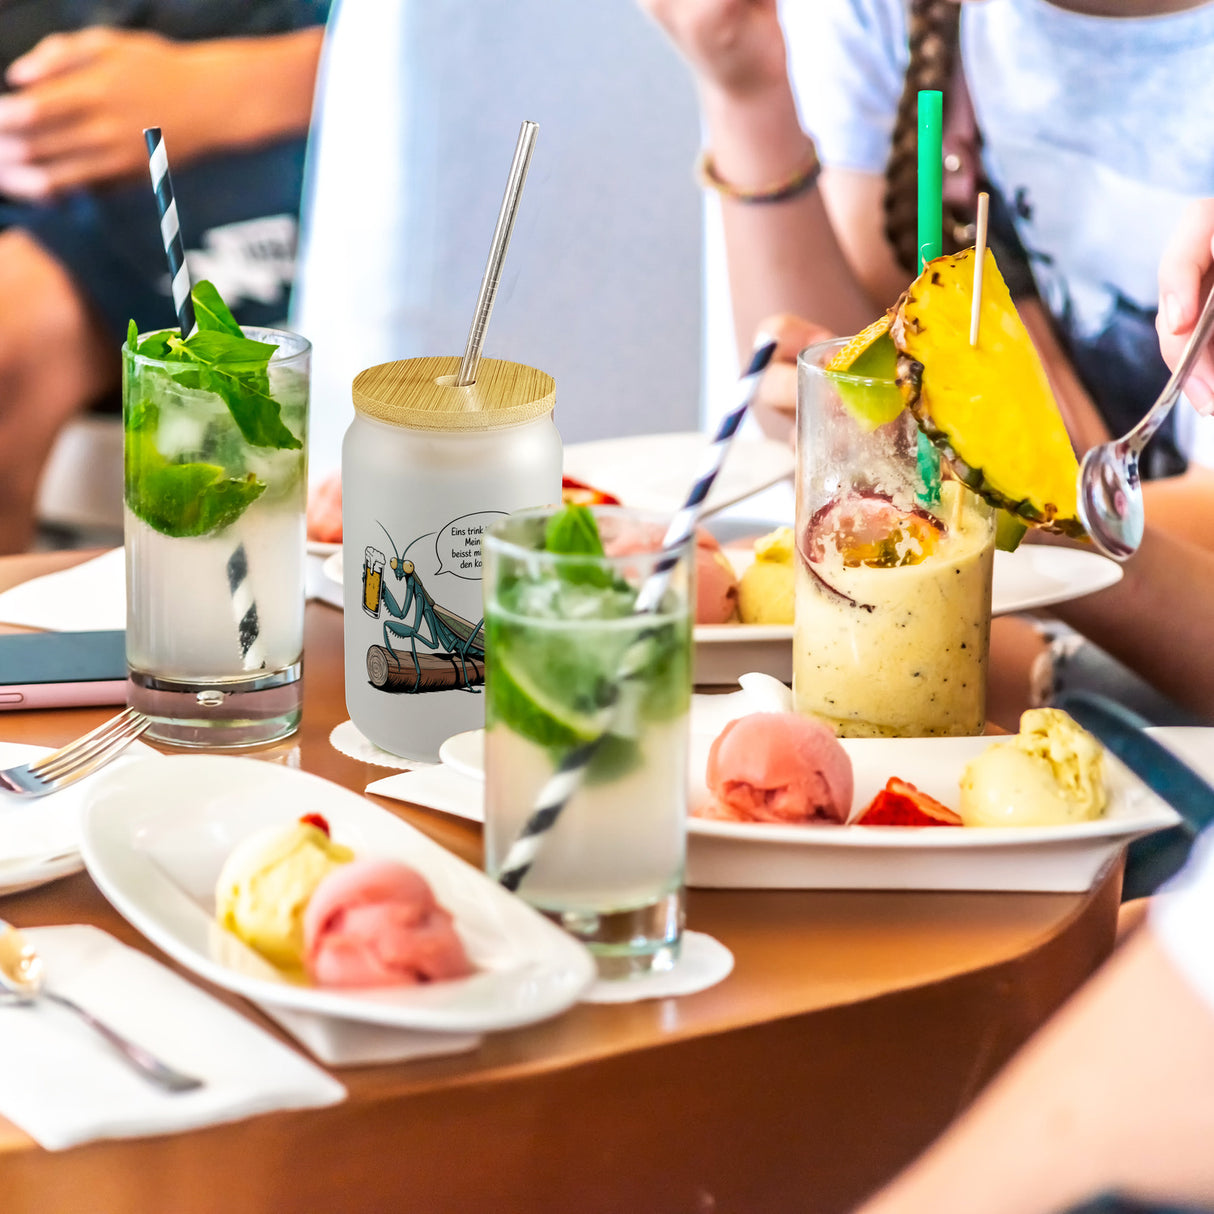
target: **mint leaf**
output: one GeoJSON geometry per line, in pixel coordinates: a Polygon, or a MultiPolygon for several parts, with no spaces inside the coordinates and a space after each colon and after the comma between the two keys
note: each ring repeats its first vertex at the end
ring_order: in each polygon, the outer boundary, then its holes
{"type": "Polygon", "coordinates": [[[138,346],[136,351],[140,356],[159,361],[163,361],[179,357],[174,355],[170,348],[170,340],[177,336],[174,330],[166,330],[149,335],[138,346]]]}
{"type": "Polygon", "coordinates": [[[220,530],[234,522],[266,488],[266,484],[251,473],[242,478],[228,477],[221,466],[202,462],[171,464],[160,454],[155,442],[155,427],[146,424],[153,416],[146,410],[138,428],[128,427],[126,439],[126,500],[134,514],[153,528],[172,537],[196,537],[220,530]]]}
{"type": "Polygon", "coordinates": [[[299,449],[303,444],[282,421],[280,406],[268,393],[266,366],[276,347],[271,344],[212,330],[200,330],[186,340],[170,335],[168,341],[172,352],[197,364],[202,372],[199,386],[222,397],[245,440],[254,446],[281,449],[299,449]]]}
{"type": "Polygon", "coordinates": [[[600,557],[604,556],[604,549],[592,511],[587,506],[574,504],[565,507],[552,515],[547,524],[545,535],[545,551],[561,555],[582,555],[600,557]]]}
{"type": "Polygon", "coordinates": [[[168,334],[168,345],[174,352],[192,360],[210,365],[222,364],[225,370],[232,372],[263,370],[277,348],[273,344],[257,341],[243,336],[211,330],[198,330],[189,338],[184,341],[170,330],[168,334]]]}
{"type": "Polygon", "coordinates": [[[212,283],[206,280],[202,280],[194,285],[191,292],[199,331],[213,331],[224,332],[237,337],[243,336],[240,326],[212,283]]]}
{"type": "Polygon", "coordinates": [[[127,338],[126,343],[127,347],[132,351],[137,350],[138,340],[138,326],[132,317],[128,322],[127,338]]]}

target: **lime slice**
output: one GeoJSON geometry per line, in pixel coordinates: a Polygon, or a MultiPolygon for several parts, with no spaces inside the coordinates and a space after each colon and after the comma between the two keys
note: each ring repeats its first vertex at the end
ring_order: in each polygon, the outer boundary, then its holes
{"type": "Polygon", "coordinates": [[[868,433],[897,418],[905,406],[901,392],[894,382],[897,368],[897,351],[889,334],[890,318],[883,316],[854,337],[827,362],[825,369],[832,377],[841,400],[860,426],[868,433]],[[862,379],[882,382],[857,382],[862,379]]]}
{"type": "Polygon", "coordinates": [[[1028,528],[1028,524],[1023,520],[1001,508],[996,510],[996,528],[995,545],[999,551],[1014,552],[1017,548],[1028,528]]]}
{"type": "Polygon", "coordinates": [[[490,672],[487,711],[491,720],[499,720],[514,732],[547,749],[562,751],[581,745],[599,736],[608,723],[606,711],[583,713],[546,695],[531,681],[511,670],[499,653],[499,662],[490,672]]]}

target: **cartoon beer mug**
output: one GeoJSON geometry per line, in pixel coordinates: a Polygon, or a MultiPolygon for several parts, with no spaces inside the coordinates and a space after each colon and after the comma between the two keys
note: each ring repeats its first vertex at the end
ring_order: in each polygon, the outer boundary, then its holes
{"type": "Polygon", "coordinates": [[[386,561],[385,555],[373,547],[369,546],[365,548],[362,575],[363,597],[362,601],[363,611],[372,616],[378,618],[382,601],[383,581],[383,572],[386,561]]]}

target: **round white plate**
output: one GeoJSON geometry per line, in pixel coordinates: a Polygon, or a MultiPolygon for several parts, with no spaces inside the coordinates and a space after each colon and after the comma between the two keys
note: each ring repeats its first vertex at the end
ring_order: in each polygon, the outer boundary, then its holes
{"type": "Polygon", "coordinates": [[[337,552],[341,552],[342,545],[340,541],[334,542],[327,542],[307,540],[306,545],[306,549],[309,555],[327,557],[337,552]]]}
{"type": "Polygon", "coordinates": [[[520,900],[391,813],[360,796],[310,774],[251,759],[211,755],[185,755],[140,761],[105,774],[84,815],[82,851],[91,877],[117,910],[160,949],[205,979],[258,1001],[334,1017],[413,1029],[480,1033],[549,1019],[572,1005],[595,977],[594,961],[583,947],[520,900]],[[462,980],[364,990],[314,988],[292,980],[214,921],[213,889],[221,866],[235,844],[259,827],[289,823],[308,811],[326,816],[335,839],[352,847],[358,856],[396,859],[412,865],[428,879],[440,903],[450,911],[476,972],[462,980]]]}
{"type": "Polygon", "coordinates": [[[478,729],[454,735],[441,744],[438,753],[441,762],[460,775],[476,780],[484,780],[484,730],[478,729]]]}
{"type": "MultiPolygon", "coordinates": [[[[617,497],[623,504],[634,509],[673,513],[683,507],[689,490],[701,472],[709,437],[699,431],[622,437],[567,445],[564,450],[564,474],[617,497]]],[[[722,468],[707,499],[705,514],[715,513],[793,475],[795,463],[793,449],[785,442],[737,437],[731,443],[722,468]]]]}

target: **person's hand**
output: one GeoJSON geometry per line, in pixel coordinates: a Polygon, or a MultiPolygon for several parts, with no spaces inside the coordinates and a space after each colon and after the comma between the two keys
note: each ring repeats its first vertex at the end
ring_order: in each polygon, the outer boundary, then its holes
{"type": "Polygon", "coordinates": [[[792,315],[782,314],[767,318],[759,325],[759,331],[776,339],[777,345],[773,358],[763,376],[752,409],[755,417],[766,436],[796,445],[797,356],[809,345],[832,338],[836,335],[821,326],[792,315]]]}
{"type": "Polygon", "coordinates": [[[199,115],[206,112],[205,88],[200,95],[190,47],[149,32],[95,27],[48,36],[10,65],[4,80],[14,91],[0,96],[0,193],[19,200],[40,201],[85,185],[146,173],[146,150],[140,133],[145,126],[162,126],[176,164],[186,161],[202,152],[199,115]]]}
{"type": "Polygon", "coordinates": [[[786,51],[777,9],[777,0],[640,0],[641,5],[667,33],[701,80],[712,84],[724,92],[741,95],[761,90],[765,86],[786,80],[786,51]]]}
{"type": "Polygon", "coordinates": [[[341,473],[337,472],[330,475],[312,490],[308,498],[306,520],[306,533],[309,540],[328,543],[341,542],[343,537],[342,518],[342,488],[341,473]]]}
{"type": "MultiPolygon", "coordinates": [[[[1159,308],[1156,325],[1163,359],[1174,369],[1210,290],[1214,285],[1214,199],[1206,199],[1190,204],[1164,250],[1159,267],[1159,308]]],[[[1201,356],[1184,386],[1185,395],[1200,414],[1214,414],[1214,349],[1208,347],[1201,356]]]]}

